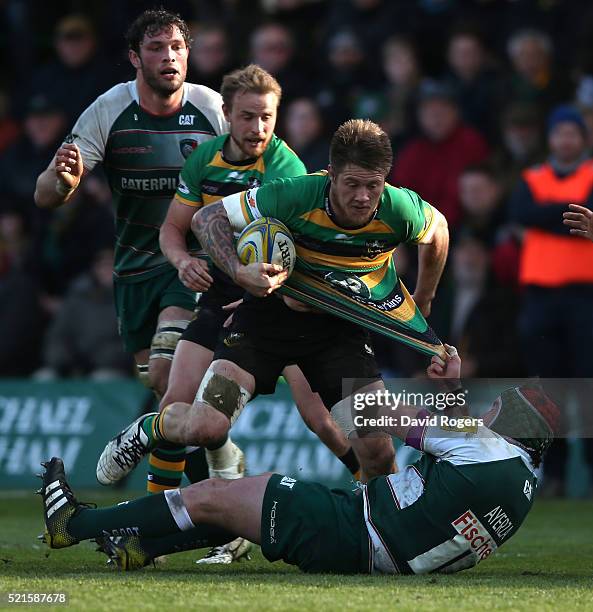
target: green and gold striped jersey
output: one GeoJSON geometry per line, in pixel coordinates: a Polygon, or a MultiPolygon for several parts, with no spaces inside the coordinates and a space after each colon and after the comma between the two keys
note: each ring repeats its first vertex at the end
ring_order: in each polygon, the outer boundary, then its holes
{"type": "Polygon", "coordinates": [[[222,111],[221,95],[206,87],[185,82],[181,109],[168,116],[156,116],[141,108],[135,80],[117,85],[102,95],[84,111],[74,126],[70,138],[80,149],[86,170],[92,170],[97,163],[102,163],[112,192],[115,209],[116,240],[114,272],[118,279],[133,282],[143,280],[161,272],[170,265],[159,248],[159,231],[177,187],[179,173],[185,161],[195,149],[228,130],[222,111]]]}
{"type": "Polygon", "coordinates": [[[274,135],[262,155],[258,158],[235,162],[226,160],[222,150],[229,136],[228,134],[216,138],[202,145],[193,152],[187,160],[181,172],[175,199],[188,206],[199,207],[212,203],[223,197],[262,185],[278,178],[295,177],[306,173],[306,168],[297,155],[283,140],[274,135]]]}
{"type": "Polygon", "coordinates": [[[399,243],[420,242],[432,230],[434,209],[413,191],[386,185],[376,214],[367,225],[354,229],[342,228],[334,223],[329,200],[330,181],[326,171],[295,178],[279,180],[264,186],[247,190],[236,197],[227,198],[224,203],[230,222],[237,232],[257,218],[268,216],[282,221],[290,230],[295,240],[297,256],[296,268],[322,276],[326,281],[337,285],[348,283],[351,293],[380,302],[390,294],[398,279],[392,255],[399,243]]]}
{"type": "MultiPolygon", "coordinates": [[[[304,175],[307,170],[297,155],[283,140],[274,135],[263,153],[260,157],[239,162],[232,162],[224,158],[223,148],[230,135],[226,134],[203,144],[192,153],[182,169],[175,197],[180,203],[197,208],[210,204],[226,196],[267,183],[276,179],[304,175]]],[[[236,286],[228,276],[218,268],[214,268],[212,272],[218,291],[225,295],[229,302],[241,298],[245,290],[236,286]]],[[[200,247],[193,234],[189,231],[187,241],[189,252],[196,251],[200,247]]]]}

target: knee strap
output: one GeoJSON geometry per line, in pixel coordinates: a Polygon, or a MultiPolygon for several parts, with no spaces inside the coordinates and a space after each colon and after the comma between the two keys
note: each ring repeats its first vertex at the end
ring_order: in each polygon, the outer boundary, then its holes
{"type": "Polygon", "coordinates": [[[189,320],[177,320],[173,321],[161,321],[158,325],[155,335],[153,337],[151,345],[150,359],[163,359],[172,360],[173,358],[176,346],[181,336],[189,324],[189,320]]]}

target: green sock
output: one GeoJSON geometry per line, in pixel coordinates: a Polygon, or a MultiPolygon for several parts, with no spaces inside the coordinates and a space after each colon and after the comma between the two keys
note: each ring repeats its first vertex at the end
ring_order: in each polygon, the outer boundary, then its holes
{"type": "Polygon", "coordinates": [[[170,535],[157,538],[150,538],[142,537],[140,540],[140,545],[148,555],[152,558],[184,551],[210,547],[225,544],[235,539],[236,535],[232,534],[228,531],[218,527],[208,525],[200,524],[193,529],[170,535]]]}
{"type": "Polygon", "coordinates": [[[181,497],[180,489],[165,492],[131,501],[123,502],[115,506],[99,509],[82,509],[69,520],[67,528],[69,533],[78,540],[88,539],[108,535],[133,535],[149,537],[159,537],[169,535],[194,528],[181,497]]]}

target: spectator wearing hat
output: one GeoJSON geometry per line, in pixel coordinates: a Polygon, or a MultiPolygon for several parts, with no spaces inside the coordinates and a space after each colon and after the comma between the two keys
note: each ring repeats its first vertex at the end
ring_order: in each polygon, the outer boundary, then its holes
{"type": "Polygon", "coordinates": [[[119,68],[105,61],[98,51],[96,36],[92,23],[86,17],[78,15],[68,15],[58,22],[54,35],[55,60],[40,67],[33,75],[28,95],[32,96],[51,92],[61,109],[65,112],[68,125],[72,125],[84,109],[102,93],[121,80],[119,68]]]}
{"type": "Polygon", "coordinates": [[[483,161],[488,155],[488,147],[483,137],[475,130],[462,122],[458,105],[454,93],[451,88],[440,82],[427,80],[421,85],[418,118],[422,134],[417,138],[410,141],[402,150],[395,162],[391,180],[395,185],[404,185],[417,192],[425,199],[438,208],[445,216],[450,226],[454,227],[461,215],[459,196],[459,177],[466,166],[483,161]]]}
{"type": "Polygon", "coordinates": [[[5,150],[0,158],[0,182],[4,196],[9,196],[22,202],[23,206],[23,211],[30,222],[34,210],[33,195],[38,174],[49,164],[57,147],[66,133],[67,127],[65,114],[61,109],[55,99],[43,94],[39,94],[30,99],[26,108],[23,124],[23,133],[16,141],[5,150]]]}
{"type": "MultiPolygon", "coordinates": [[[[523,296],[519,327],[527,367],[530,375],[558,378],[593,378],[593,362],[590,357],[590,348],[593,344],[593,243],[584,238],[569,234],[569,228],[562,224],[562,213],[568,210],[568,203],[578,204],[590,209],[593,205],[593,160],[588,156],[585,124],[581,115],[575,108],[566,105],[555,108],[549,117],[547,127],[549,157],[545,163],[526,169],[510,200],[510,218],[523,227],[519,280],[523,290],[523,296]]],[[[547,462],[547,473],[552,482],[557,481],[559,491],[564,480],[565,446],[560,439],[547,462]]]]}

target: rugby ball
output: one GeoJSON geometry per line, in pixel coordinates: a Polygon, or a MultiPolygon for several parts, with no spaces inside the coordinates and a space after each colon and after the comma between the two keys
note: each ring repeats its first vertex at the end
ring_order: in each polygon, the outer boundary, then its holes
{"type": "Polygon", "coordinates": [[[271,263],[280,265],[291,274],[296,261],[296,252],[293,238],[289,230],[282,222],[270,217],[263,217],[246,226],[236,240],[237,255],[243,264],[258,263],[271,263]]]}

